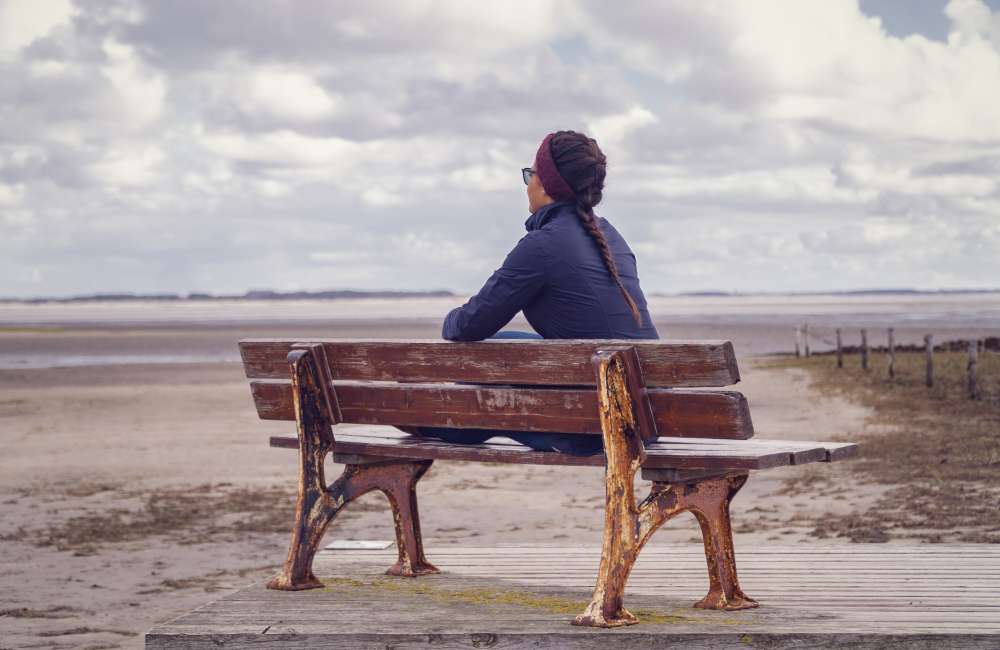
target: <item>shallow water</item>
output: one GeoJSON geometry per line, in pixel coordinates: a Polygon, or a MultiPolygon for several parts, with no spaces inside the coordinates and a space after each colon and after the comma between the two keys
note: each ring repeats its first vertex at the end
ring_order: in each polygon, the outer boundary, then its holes
{"type": "MultiPolygon", "coordinates": [[[[0,327],[23,326],[109,324],[121,325],[304,322],[355,320],[442,318],[451,309],[465,302],[466,297],[423,298],[310,300],[236,300],[122,301],[59,303],[0,303],[0,327]]],[[[701,322],[710,317],[712,321],[779,324],[816,321],[821,324],[834,318],[845,326],[869,326],[894,324],[996,327],[1000,322],[1000,293],[848,295],[649,296],[649,309],[655,320],[666,322],[701,322]]]]}
{"type": "MultiPolygon", "coordinates": [[[[239,339],[267,337],[439,338],[443,315],[466,300],[465,296],[448,298],[418,298],[268,301],[256,300],[124,301],[31,304],[0,302],[0,370],[118,364],[225,362],[240,360],[236,344],[239,339]]],[[[858,344],[861,328],[867,328],[871,346],[885,345],[887,327],[895,328],[895,341],[900,344],[920,344],[925,333],[934,333],[936,341],[1000,335],[1000,293],[972,293],[964,294],[935,294],[764,296],[650,296],[648,305],[662,339],[730,339],[741,356],[793,351],[796,327],[808,322],[811,331],[810,344],[815,351],[833,347],[836,328],[841,328],[845,345],[858,344]]],[[[520,314],[506,329],[531,329],[520,314]]]]}

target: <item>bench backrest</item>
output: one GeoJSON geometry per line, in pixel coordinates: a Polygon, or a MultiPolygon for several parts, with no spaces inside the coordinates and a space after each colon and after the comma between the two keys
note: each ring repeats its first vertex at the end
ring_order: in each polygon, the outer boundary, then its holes
{"type": "Polygon", "coordinates": [[[746,400],[740,392],[692,389],[725,387],[740,381],[732,344],[726,341],[608,340],[531,340],[503,339],[466,343],[433,340],[287,339],[247,339],[238,343],[258,414],[262,419],[295,420],[288,354],[297,346],[312,344],[323,349],[330,372],[328,382],[338,405],[340,422],[362,424],[491,428],[495,429],[588,434],[601,434],[593,356],[597,350],[625,346],[634,348],[657,436],[746,439],[754,434],[746,400]]]}
{"type": "Polygon", "coordinates": [[[329,382],[338,403],[340,422],[362,424],[463,427],[590,434],[601,434],[595,374],[591,359],[596,350],[625,346],[635,347],[658,436],[745,439],[754,435],[749,409],[742,394],[731,391],[691,389],[727,386],[740,381],[732,344],[725,341],[604,340],[531,340],[503,339],[465,343],[432,340],[292,339],[249,339],[240,341],[240,350],[258,414],[265,420],[295,420],[288,353],[305,343],[322,346],[331,375],[329,382]]]}

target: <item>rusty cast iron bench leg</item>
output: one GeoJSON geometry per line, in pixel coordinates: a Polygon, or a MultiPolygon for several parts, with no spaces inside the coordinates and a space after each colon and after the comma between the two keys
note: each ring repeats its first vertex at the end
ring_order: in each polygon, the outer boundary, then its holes
{"type": "Polygon", "coordinates": [[[299,442],[300,462],[299,486],[292,537],[287,559],[281,573],[268,583],[268,588],[282,590],[301,590],[321,587],[322,583],[313,575],[312,562],[327,527],[333,519],[349,502],[374,489],[382,491],[389,500],[394,519],[399,560],[386,573],[399,576],[416,576],[439,571],[425,559],[421,539],[415,489],[416,484],[432,464],[432,460],[406,461],[347,465],[342,475],[328,487],[325,482],[324,463],[326,456],[332,449],[334,440],[331,425],[336,423],[336,410],[330,408],[329,396],[325,394],[322,379],[328,372],[317,366],[327,360],[313,348],[293,350],[288,356],[292,374],[293,396],[299,442]]]}
{"type": "Polygon", "coordinates": [[[737,580],[729,516],[729,502],[746,480],[746,474],[706,479],[691,484],[654,482],[649,496],[637,506],[633,486],[635,475],[646,456],[639,430],[640,414],[636,412],[636,391],[629,381],[628,357],[620,350],[601,350],[592,358],[598,378],[600,414],[606,458],[606,513],[602,555],[592,602],[572,623],[583,626],[610,627],[633,624],[638,620],[623,606],[624,589],[632,567],[642,547],[659,526],[681,512],[690,511],[696,516],[702,528],[710,581],[710,593],[694,606],[715,609],[743,609],[757,606],[757,602],[743,595],[737,580]]]}
{"type": "Polygon", "coordinates": [[[710,582],[709,593],[693,606],[705,609],[737,610],[758,607],[757,601],[745,595],[740,587],[737,575],[729,509],[729,504],[748,479],[748,473],[719,479],[702,481],[695,485],[693,493],[684,497],[688,505],[687,509],[693,513],[701,526],[710,582]]]}

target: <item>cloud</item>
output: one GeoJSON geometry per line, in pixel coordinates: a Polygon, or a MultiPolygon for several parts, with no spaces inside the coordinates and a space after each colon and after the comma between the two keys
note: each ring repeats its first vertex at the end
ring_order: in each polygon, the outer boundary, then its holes
{"type": "Polygon", "coordinates": [[[344,100],[329,93],[307,74],[294,70],[268,67],[252,71],[242,99],[250,112],[259,111],[275,119],[292,123],[303,122],[312,122],[332,118],[344,100]]]}
{"type": "Polygon", "coordinates": [[[161,114],[167,89],[162,75],[150,70],[139,61],[133,48],[109,39],[101,45],[107,57],[107,62],[103,67],[103,73],[110,81],[121,104],[121,114],[131,122],[131,127],[137,129],[154,124],[161,114]]]}
{"type": "Polygon", "coordinates": [[[24,185],[10,185],[0,184],[0,206],[15,206],[20,204],[23,198],[25,190],[24,185]]]}
{"type": "Polygon", "coordinates": [[[944,12],[951,20],[953,28],[948,40],[971,40],[984,39],[990,41],[994,47],[1000,49],[1000,14],[992,13],[989,7],[980,0],[951,0],[945,8],[944,12]]]}
{"type": "Polygon", "coordinates": [[[59,27],[66,25],[73,15],[73,8],[70,0],[35,0],[31,2],[17,2],[10,0],[0,4],[0,60],[15,58],[25,47],[59,27]]]}
{"type": "Polygon", "coordinates": [[[598,213],[612,221],[633,245],[646,291],[789,289],[994,284],[1000,268],[1000,15],[979,0],[951,0],[937,18],[949,24],[947,39],[890,35],[881,20],[850,0],[636,2],[619,5],[559,0],[491,5],[463,2],[301,2],[162,2],[121,0],[100,3],[0,2],[0,296],[107,291],[236,291],[251,288],[478,288],[522,234],[527,202],[519,176],[545,133],[565,127],[594,135],[609,156],[607,189],[598,213]]]}

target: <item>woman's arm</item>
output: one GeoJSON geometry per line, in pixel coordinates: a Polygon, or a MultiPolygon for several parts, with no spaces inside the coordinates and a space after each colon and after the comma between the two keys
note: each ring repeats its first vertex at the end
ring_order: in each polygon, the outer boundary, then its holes
{"type": "Polygon", "coordinates": [[[454,309],[446,316],[442,330],[442,338],[455,341],[478,341],[492,336],[511,320],[519,311],[531,301],[544,286],[546,277],[544,253],[539,242],[539,233],[533,231],[522,237],[505,259],[502,266],[494,272],[477,294],[463,305],[454,309]]]}

